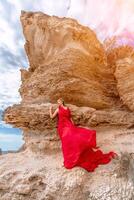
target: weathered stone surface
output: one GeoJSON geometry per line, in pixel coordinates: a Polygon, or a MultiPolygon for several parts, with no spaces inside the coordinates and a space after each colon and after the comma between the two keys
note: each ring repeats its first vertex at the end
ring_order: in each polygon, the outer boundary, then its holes
{"type": "MultiPolygon", "coordinates": [[[[22,128],[26,147],[30,148],[33,150],[39,150],[39,151],[43,150],[43,151],[48,149],[55,150],[59,150],[60,144],[59,146],[60,143],[57,131],[57,119],[53,120],[50,119],[49,114],[49,108],[48,104],[19,104],[11,107],[8,107],[5,111],[4,120],[8,123],[12,124],[14,127],[19,128],[17,127],[22,128]]],[[[93,108],[85,107],[79,107],[69,104],[68,105],[71,111],[72,117],[74,121],[77,126],[81,126],[81,125],[92,129],[96,129],[97,127],[96,126],[106,125],[127,127],[134,127],[134,113],[123,111],[107,110],[109,111],[103,110],[97,110],[93,108]]],[[[56,109],[57,105],[54,105],[54,109],[56,109]]]]}
{"type": "Polygon", "coordinates": [[[103,47],[92,30],[79,24],[76,20],[69,18],[59,18],[55,16],[50,17],[42,13],[22,12],[21,19],[24,35],[26,39],[25,47],[29,60],[30,66],[28,70],[21,70],[22,76],[22,84],[20,91],[23,101],[30,101],[38,103],[52,101],[54,104],[58,97],[62,96],[67,102],[79,106],[88,106],[96,108],[103,108],[110,107],[115,104],[116,100],[113,96],[111,88],[113,84],[113,74],[111,74],[111,70],[107,66],[107,58],[103,47]]]}
{"type": "Polygon", "coordinates": [[[3,120],[8,123],[23,130],[23,136],[25,143],[18,153],[10,153],[0,156],[0,200],[92,200],[105,200],[111,197],[111,199],[126,200],[134,198],[134,182],[133,178],[134,170],[134,126],[133,99],[133,56],[129,56],[132,48],[128,47],[122,47],[118,48],[115,44],[112,46],[108,43],[107,48],[99,42],[94,32],[87,27],[82,26],[75,20],[67,18],[59,18],[55,16],[51,17],[40,12],[25,12],[23,11],[21,15],[21,21],[23,28],[23,32],[26,39],[25,49],[28,57],[30,66],[27,70],[21,69],[21,75],[22,83],[20,89],[22,100],[20,104],[16,104],[7,108],[4,113],[3,120]],[[85,169],[78,167],[68,170],[63,167],[63,157],[61,149],[61,143],[57,131],[57,119],[51,120],[49,116],[49,103],[53,103],[54,109],[58,106],[56,104],[57,97],[63,97],[71,110],[73,120],[77,126],[82,126],[97,130],[97,143],[105,153],[113,149],[119,156],[119,160],[113,160],[108,165],[100,166],[96,169],[94,173],[89,173],[85,169]]]}
{"type": "Polygon", "coordinates": [[[108,66],[110,66],[114,75],[116,82],[115,80],[117,96],[119,96],[121,101],[120,104],[125,105],[132,111],[134,111],[134,68],[134,48],[126,45],[127,46],[119,46],[118,38],[113,39],[109,40],[109,41],[107,45],[105,44],[106,51],[108,63],[108,66]]]}
{"type": "Polygon", "coordinates": [[[128,193],[131,198],[133,194],[133,181],[132,177],[133,171],[133,156],[132,151],[133,145],[132,136],[134,133],[134,129],[127,131],[126,129],[120,128],[103,127],[99,130],[98,128],[97,135],[98,143],[105,152],[113,149],[118,152],[127,150],[127,154],[124,153],[119,160],[113,160],[110,164],[102,166],[96,169],[95,173],[89,173],[85,170],[79,167],[76,167],[70,170],[66,169],[62,167],[63,161],[62,151],[54,152],[50,150],[43,153],[32,151],[28,147],[25,151],[14,154],[10,153],[0,156],[0,199],[3,200],[19,199],[24,200],[41,200],[45,199],[64,200],[74,199],[75,200],[80,199],[89,200],[93,195],[93,197],[101,200],[106,199],[110,194],[114,199],[119,198],[125,199],[124,195],[128,195],[128,193]],[[128,140],[129,144],[127,145],[128,140]]]}

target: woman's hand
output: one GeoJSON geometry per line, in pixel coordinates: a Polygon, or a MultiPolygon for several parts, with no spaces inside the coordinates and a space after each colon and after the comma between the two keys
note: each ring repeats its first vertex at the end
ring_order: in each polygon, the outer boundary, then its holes
{"type": "Polygon", "coordinates": [[[50,116],[51,119],[55,118],[55,117],[58,113],[58,107],[54,112],[53,114],[52,111],[53,106],[52,104],[49,108],[49,112],[50,116]]]}
{"type": "Polygon", "coordinates": [[[52,104],[49,108],[51,111],[53,107],[53,106],[52,104]]]}

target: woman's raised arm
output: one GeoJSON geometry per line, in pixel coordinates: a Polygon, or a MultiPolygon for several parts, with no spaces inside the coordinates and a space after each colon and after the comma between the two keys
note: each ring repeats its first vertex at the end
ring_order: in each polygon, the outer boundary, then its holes
{"type": "Polygon", "coordinates": [[[58,113],[58,107],[54,112],[53,114],[52,111],[53,106],[50,106],[49,111],[50,117],[51,119],[55,118],[55,117],[58,113]]]}

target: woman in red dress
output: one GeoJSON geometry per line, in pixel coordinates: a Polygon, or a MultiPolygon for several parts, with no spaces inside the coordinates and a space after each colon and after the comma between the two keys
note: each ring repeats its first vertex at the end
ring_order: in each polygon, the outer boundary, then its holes
{"type": "Polygon", "coordinates": [[[76,166],[77,166],[81,167],[90,172],[92,172],[101,164],[108,164],[111,160],[117,156],[118,156],[115,152],[111,151],[107,153],[103,153],[102,150],[98,149],[99,147],[96,146],[96,130],[90,129],[83,127],[79,127],[75,125],[72,119],[71,114],[69,107],[66,107],[63,99],[60,97],[57,101],[58,105],[59,105],[57,109],[56,109],[54,113],[52,113],[52,106],[50,106],[50,118],[52,118],[53,119],[57,114],[58,116],[57,131],[61,140],[62,150],[63,155],[64,159],[64,166],[68,169],[70,169],[76,166]]]}

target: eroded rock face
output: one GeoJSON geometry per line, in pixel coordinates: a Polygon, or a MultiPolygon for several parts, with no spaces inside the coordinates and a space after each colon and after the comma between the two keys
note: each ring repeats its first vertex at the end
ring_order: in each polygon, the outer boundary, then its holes
{"type": "Polygon", "coordinates": [[[117,86],[119,93],[120,96],[124,104],[128,106],[128,108],[132,111],[134,111],[134,55],[133,58],[128,56],[123,59],[117,60],[116,62],[116,66],[117,66],[115,71],[115,75],[117,82],[117,86]]]}
{"type": "Polygon", "coordinates": [[[50,17],[42,13],[22,12],[21,19],[24,35],[26,39],[25,47],[27,55],[29,59],[30,66],[28,70],[21,70],[22,78],[22,84],[20,91],[22,98],[24,102],[47,102],[49,101],[55,103],[58,97],[62,96],[66,102],[79,106],[88,106],[96,108],[104,108],[114,106],[115,101],[111,87],[113,87],[113,76],[110,69],[107,66],[107,60],[104,49],[93,31],[87,27],[80,25],[76,20],[69,18],[59,18],[55,16],[50,17]]]}
{"type": "Polygon", "coordinates": [[[127,46],[119,46],[118,41],[119,39],[117,38],[115,39],[113,39],[109,40],[109,42],[106,47],[106,51],[108,63],[108,66],[110,66],[112,70],[113,75],[114,73],[116,88],[117,96],[119,96],[121,101],[120,100],[120,104],[125,105],[132,111],[134,111],[134,100],[133,102],[134,96],[134,48],[126,45],[127,46]]]}
{"type": "Polygon", "coordinates": [[[68,200],[72,199],[77,200],[86,200],[95,199],[100,200],[107,199],[110,194],[113,199],[127,200],[128,195],[133,199],[134,192],[133,172],[133,164],[134,160],[133,158],[134,154],[131,153],[133,146],[132,136],[134,133],[134,129],[128,131],[122,128],[116,128],[104,127],[97,131],[98,143],[105,152],[113,149],[118,152],[122,149],[123,151],[127,150],[127,154],[124,153],[119,160],[114,160],[107,165],[101,166],[93,173],[89,173],[84,168],[76,167],[70,170],[67,169],[62,166],[63,160],[62,151],[55,152],[51,150],[51,147],[48,152],[45,150],[43,154],[38,150],[38,152],[36,152],[35,148],[32,152],[30,148],[26,148],[24,151],[17,153],[11,153],[4,155],[0,155],[0,200],[9,200],[13,199],[18,200],[51,200],[49,199],[58,200],[68,200]],[[130,144],[127,147],[127,142],[130,144]]]}
{"type": "MultiPolygon", "coordinates": [[[[23,133],[26,147],[31,149],[33,151],[52,151],[52,150],[56,151],[56,152],[60,150],[60,143],[58,134],[57,129],[57,117],[55,120],[51,120],[49,116],[49,108],[48,104],[19,104],[7,108],[5,111],[4,120],[8,123],[12,124],[13,126],[14,127],[23,129],[23,133]]],[[[134,113],[123,111],[106,110],[100,111],[93,108],[87,107],[79,107],[69,104],[68,105],[71,111],[72,117],[74,121],[77,126],[81,126],[82,125],[89,128],[96,129],[96,126],[107,125],[115,126],[120,127],[120,126],[129,128],[134,126],[134,113]]],[[[57,106],[56,103],[55,105],[54,103],[54,110],[57,106]]]]}
{"type": "Polygon", "coordinates": [[[23,130],[24,146],[19,153],[10,153],[0,156],[0,200],[71,200],[69,199],[77,200],[103,200],[108,199],[109,194],[113,200],[119,199],[124,200],[129,196],[132,200],[134,196],[134,182],[133,177],[134,149],[134,113],[129,110],[133,110],[133,56],[130,58],[130,52],[126,47],[122,47],[120,51],[116,46],[105,49],[98,40],[94,32],[88,28],[81,25],[75,20],[66,18],[51,17],[40,12],[25,12],[23,11],[21,15],[21,21],[26,42],[25,47],[30,66],[27,70],[21,69],[22,84],[19,90],[22,98],[21,103],[8,107],[4,113],[3,120],[8,123],[23,130]],[[85,169],[78,167],[68,170],[63,167],[63,157],[61,147],[61,143],[57,131],[57,119],[51,120],[49,116],[49,103],[53,103],[54,109],[57,107],[56,102],[57,98],[62,96],[71,110],[73,120],[77,126],[82,126],[97,130],[97,143],[105,153],[113,149],[120,156],[120,160],[114,160],[107,165],[99,166],[94,173],[89,173],[85,169]]]}

